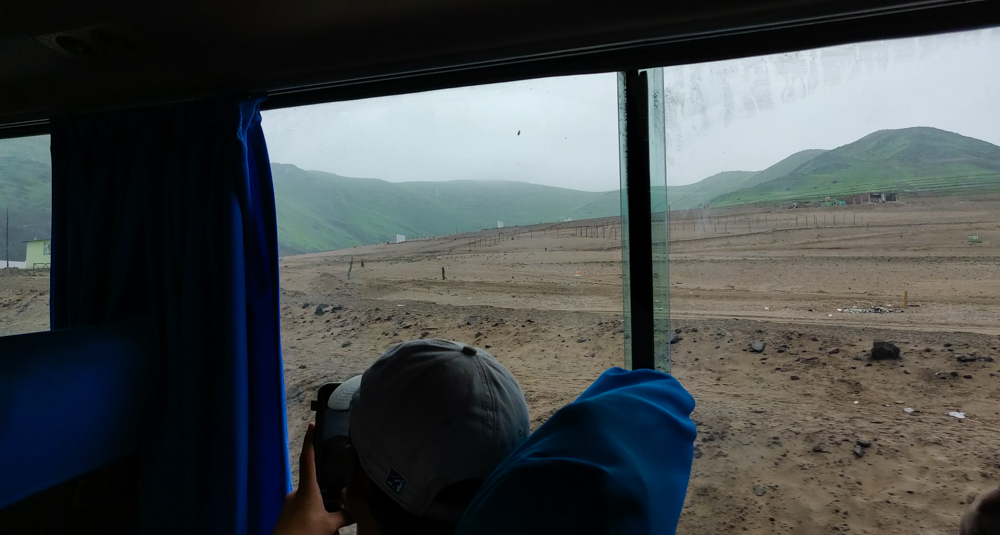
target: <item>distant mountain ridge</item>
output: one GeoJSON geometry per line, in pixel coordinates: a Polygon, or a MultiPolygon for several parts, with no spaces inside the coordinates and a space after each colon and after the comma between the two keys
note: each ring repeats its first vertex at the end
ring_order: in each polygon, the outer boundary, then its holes
{"type": "MultiPolygon", "coordinates": [[[[393,240],[398,233],[409,237],[447,234],[496,227],[498,220],[511,225],[617,216],[621,212],[619,191],[589,192],[510,181],[388,182],[384,180],[346,177],[324,172],[303,170],[293,165],[272,163],[277,210],[279,250],[284,255],[327,250],[393,240]]],[[[761,171],[725,171],[689,185],[666,187],[671,211],[767,202],[812,201],[874,191],[917,192],[942,194],[1000,192],[1000,147],[987,142],[929,127],[878,131],[834,150],[808,150],[797,152],[761,171]]],[[[11,210],[11,260],[24,260],[24,240],[49,237],[51,230],[51,171],[48,136],[0,141],[0,223],[8,203],[11,210]]],[[[663,188],[653,188],[653,211],[666,210],[663,188]]]]}
{"type": "Polygon", "coordinates": [[[883,191],[933,193],[1000,192],[1000,146],[976,139],[930,127],[916,127],[903,129],[878,131],[849,144],[817,155],[784,174],[750,187],[732,191],[711,200],[713,207],[762,202],[808,201],[849,196],[868,191],[883,191]]]}

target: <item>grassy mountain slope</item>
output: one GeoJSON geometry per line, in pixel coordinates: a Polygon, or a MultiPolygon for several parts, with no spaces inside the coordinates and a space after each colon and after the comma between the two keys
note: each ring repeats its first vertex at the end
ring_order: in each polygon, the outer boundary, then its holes
{"type": "Polygon", "coordinates": [[[887,191],[948,193],[1000,191],[1000,147],[983,141],[929,127],[917,127],[908,129],[878,131],[852,143],[824,153],[812,158],[785,175],[761,184],[720,196],[712,201],[713,205],[720,206],[759,202],[777,202],[815,200],[848,196],[867,191],[887,191]]]}
{"type": "Polygon", "coordinates": [[[0,259],[23,261],[25,256],[25,240],[49,238],[51,231],[51,169],[48,135],[0,140],[0,259]],[[9,205],[10,211],[10,252],[5,251],[4,221],[5,211],[9,205]]]}
{"type": "MultiPolygon", "coordinates": [[[[495,227],[498,220],[510,225],[616,216],[620,213],[620,192],[587,192],[508,181],[469,181],[392,183],[374,179],[349,178],[278,163],[272,165],[278,220],[279,247],[282,254],[327,250],[395,239],[397,232],[411,238],[495,227]]],[[[733,171],[718,174],[694,184],[667,187],[672,210],[746,203],[820,199],[881,190],[936,192],[1000,192],[1000,146],[936,129],[923,127],[876,132],[855,142],[830,151],[811,150],[797,153],[760,172],[733,171]]],[[[24,240],[49,237],[51,230],[51,172],[48,136],[0,140],[0,223],[7,204],[11,210],[11,260],[24,260],[24,240]]],[[[666,209],[663,187],[652,190],[654,213],[666,209]]],[[[4,256],[0,233],[0,257],[4,256]]]]}
{"type": "Polygon", "coordinates": [[[790,173],[800,166],[813,159],[827,152],[826,150],[816,149],[810,149],[797,152],[762,171],[747,180],[738,188],[731,188],[727,191],[712,197],[714,198],[720,195],[741,189],[752,187],[777,179],[790,173]]]}
{"type": "Polygon", "coordinates": [[[672,210],[683,210],[700,207],[710,202],[713,198],[737,189],[742,189],[748,181],[754,178],[759,172],[743,171],[728,171],[714,175],[692,184],[680,186],[667,186],[668,201],[672,210]]]}
{"type": "MultiPolygon", "coordinates": [[[[712,176],[695,183],[681,186],[666,186],[671,210],[686,210],[703,206],[716,197],[735,190],[747,187],[749,182],[760,173],[749,171],[727,171],[712,176]]],[[[570,216],[575,219],[582,219],[620,215],[620,195],[618,191],[604,193],[589,204],[579,209],[570,216]]],[[[651,190],[652,200],[652,208],[654,212],[664,211],[663,188],[659,187],[651,190]]]]}
{"type": "MultiPolygon", "coordinates": [[[[288,164],[272,164],[279,230],[278,239],[282,254],[326,250],[363,244],[394,240],[397,233],[411,238],[496,227],[497,221],[503,221],[508,225],[558,221],[571,217],[606,193],[585,192],[509,181],[468,181],[392,183],[380,180],[351,178],[315,171],[305,171],[288,164]]],[[[591,215],[595,217],[614,215],[615,212],[591,215]]]]}

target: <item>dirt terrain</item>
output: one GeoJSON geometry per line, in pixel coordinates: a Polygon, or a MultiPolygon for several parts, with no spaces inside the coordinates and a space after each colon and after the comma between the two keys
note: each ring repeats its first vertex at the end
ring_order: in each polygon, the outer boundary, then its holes
{"type": "MultiPolygon", "coordinates": [[[[916,199],[886,205],[813,209],[716,210],[670,214],[670,308],[680,340],[672,346],[673,373],[695,397],[698,434],[693,472],[679,533],[957,533],[958,520],[971,497],[1000,480],[1000,200],[916,199]],[[874,340],[894,341],[901,349],[900,360],[873,361],[868,358],[874,340]],[[911,306],[904,311],[876,314],[837,311],[875,307],[902,310],[904,291],[911,306]],[[767,342],[762,353],[749,351],[754,340],[767,342]],[[969,235],[978,235],[982,244],[969,244],[969,235]]],[[[322,382],[343,380],[360,372],[394,342],[423,337],[452,338],[486,348],[511,370],[524,388],[535,428],[581,392],[604,370],[623,362],[621,247],[616,237],[579,237],[579,223],[565,223],[509,239],[486,246],[481,238],[499,233],[359,248],[281,259],[283,344],[291,448],[294,456],[309,418],[308,402],[322,382]]],[[[47,276],[0,275],[0,335],[44,328],[47,276]]]]}

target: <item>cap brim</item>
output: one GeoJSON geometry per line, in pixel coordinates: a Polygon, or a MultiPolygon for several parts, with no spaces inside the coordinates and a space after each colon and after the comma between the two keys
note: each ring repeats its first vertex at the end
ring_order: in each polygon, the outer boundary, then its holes
{"type": "Polygon", "coordinates": [[[328,402],[328,407],[330,410],[345,411],[349,410],[351,401],[354,395],[360,387],[361,383],[362,375],[357,375],[343,382],[330,396],[328,402]]]}

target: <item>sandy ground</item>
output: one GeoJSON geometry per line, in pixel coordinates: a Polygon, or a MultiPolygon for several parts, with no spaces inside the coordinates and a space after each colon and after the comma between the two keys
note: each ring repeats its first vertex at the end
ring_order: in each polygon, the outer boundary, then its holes
{"type": "MultiPolygon", "coordinates": [[[[674,374],[695,397],[699,438],[680,533],[953,533],[969,498],[1000,481],[1000,200],[918,199],[894,204],[815,210],[708,211],[671,214],[670,306],[673,325],[682,339],[672,347],[674,374]],[[871,362],[867,355],[874,339],[895,341],[902,349],[901,360],[871,362]],[[902,307],[904,291],[916,307],[892,314],[852,314],[837,309],[876,306],[902,307]],[[752,340],[768,342],[762,354],[748,351],[752,340]],[[967,243],[973,233],[984,243],[967,243]],[[963,411],[964,420],[947,415],[963,411]]],[[[515,374],[526,394],[534,427],[572,400],[604,370],[622,362],[620,246],[617,239],[574,236],[576,222],[470,250],[470,241],[499,232],[283,258],[281,262],[283,337],[291,451],[297,454],[316,390],[323,382],[343,380],[360,372],[393,343],[419,337],[451,338],[486,348],[515,374]]],[[[44,328],[47,277],[0,276],[0,335],[44,328]]]]}

